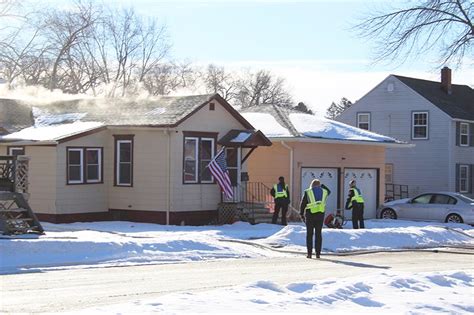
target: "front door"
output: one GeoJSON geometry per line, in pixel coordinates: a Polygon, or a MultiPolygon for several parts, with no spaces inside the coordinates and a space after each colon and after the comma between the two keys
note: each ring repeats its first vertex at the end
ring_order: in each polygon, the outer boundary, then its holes
{"type": "Polygon", "coordinates": [[[305,190],[309,187],[313,179],[318,179],[326,186],[330,189],[331,193],[328,197],[326,205],[326,213],[334,213],[338,209],[338,205],[337,200],[338,200],[339,174],[338,168],[309,168],[303,167],[301,177],[301,196],[305,190]]]}

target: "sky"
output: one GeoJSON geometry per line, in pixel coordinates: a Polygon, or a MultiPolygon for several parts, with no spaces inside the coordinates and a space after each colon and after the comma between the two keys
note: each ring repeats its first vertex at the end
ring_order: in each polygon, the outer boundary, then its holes
{"type": "MultiPolygon", "coordinates": [[[[353,26],[370,12],[402,5],[406,1],[398,0],[388,1],[382,0],[236,0],[103,0],[107,3],[117,7],[126,7],[133,6],[141,15],[153,17],[166,25],[172,48],[170,56],[177,60],[188,60],[198,65],[217,64],[232,70],[253,69],[266,69],[286,79],[287,85],[296,102],[302,101],[317,111],[324,112],[331,103],[345,97],[354,102],[372,89],[377,84],[390,74],[405,75],[430,80],[440,80],[439,70],[444,66],[427,60],[437,61],[435,56],[421,56],[404,64],[373,64],[374,47],[371,42],[357,36],[353,26]]],[[[474,85],[474,58],[470,58],[461,69],[453,69],[453,83],[474,85]]],[[[48,0],[54,3],[60,0],[48,0]]]]}

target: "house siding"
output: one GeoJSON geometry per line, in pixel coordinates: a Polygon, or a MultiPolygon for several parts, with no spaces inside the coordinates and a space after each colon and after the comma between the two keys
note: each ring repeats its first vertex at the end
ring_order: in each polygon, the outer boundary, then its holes
{"type": "Polygon", "coordinates": [[[109,153],[110,149],[107,145],[107,140],[109,133],[106,129],[99,132],[59,144],[58,143],[57,150],[56,185],[57,189],[56,199],[57,213],[62,214],[101,212],[108,212],[107,188],[110,183],[110,173],[107,167],[111,162],[107,157],[109,153]],[[103,147],[103,163],[103,183],[85,184],[67,184],[67,147],[103,147]]]}
{"type": "MultiPolygon", "coordinates": [[[[450,164],[451,177],[450,175],[449,180],[449,191],[457,191],[458,178],[456,172],[456,165],[471,165],[470,170],[471,174],[469,179],[470,183],[470,191],[466,195],[474,197],[474,187],[473,183],[474,177],[472,173],[474,168],[472,165],[474,165],[474,146],[460,146],[455,144],[457,143],[456,139],[459,135],[456,131],[457,125],[456,121],[451,121],[450,131],[453,138],[449,146],[450,164]]],[[[469,127],[472,128],[473,124],[469,127]]]]}
{"type": "Polygon", "coordinates": [[[392,137],[415,144],[415,148],[401,149],[387,149],[386,156],[386,163],[393,163],[393,180],[394,184],[408,185],[410,195],[415,195],[429,190],[444,191],[448,190],[453,175],[449,168],[449,147],[451,128],[451,118],[446,114],[393,76],[389,76],[355,104],[340,115],[336,120],[355,126],[356,124],[357,112],[370,112],[372,117],[371,131],[392,137]],[[429,113],[428,132],[428,140],[412,139],[412,113],[416,111],[425,111],[429,113]],[[387,84],[393,84],[394,89],[391,93],[387,91],[387,84]]]}

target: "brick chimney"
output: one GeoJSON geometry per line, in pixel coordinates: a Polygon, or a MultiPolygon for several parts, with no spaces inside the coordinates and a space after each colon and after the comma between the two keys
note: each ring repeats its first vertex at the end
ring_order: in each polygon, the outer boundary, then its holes
{"type": "Polygon", "coordinates": [[[451,94],[452,92],[451,70],[451,69],[445,66],[441,70],[441,89],[443,89],[447,94],[451,94]]]}

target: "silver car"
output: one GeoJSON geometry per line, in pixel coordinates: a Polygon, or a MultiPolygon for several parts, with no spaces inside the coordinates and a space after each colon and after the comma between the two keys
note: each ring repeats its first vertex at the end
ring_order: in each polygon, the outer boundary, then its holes
{"type": "Polygon", "coordinates": [[[377,211],[377,218],[394,219],[407,219],[412,220],[435,221],[474,224],[474,200],[458,193],[446,192],[436,192],[434,193],[424,193],[413,198],[396,200],[384,203],[377,211]]]}

